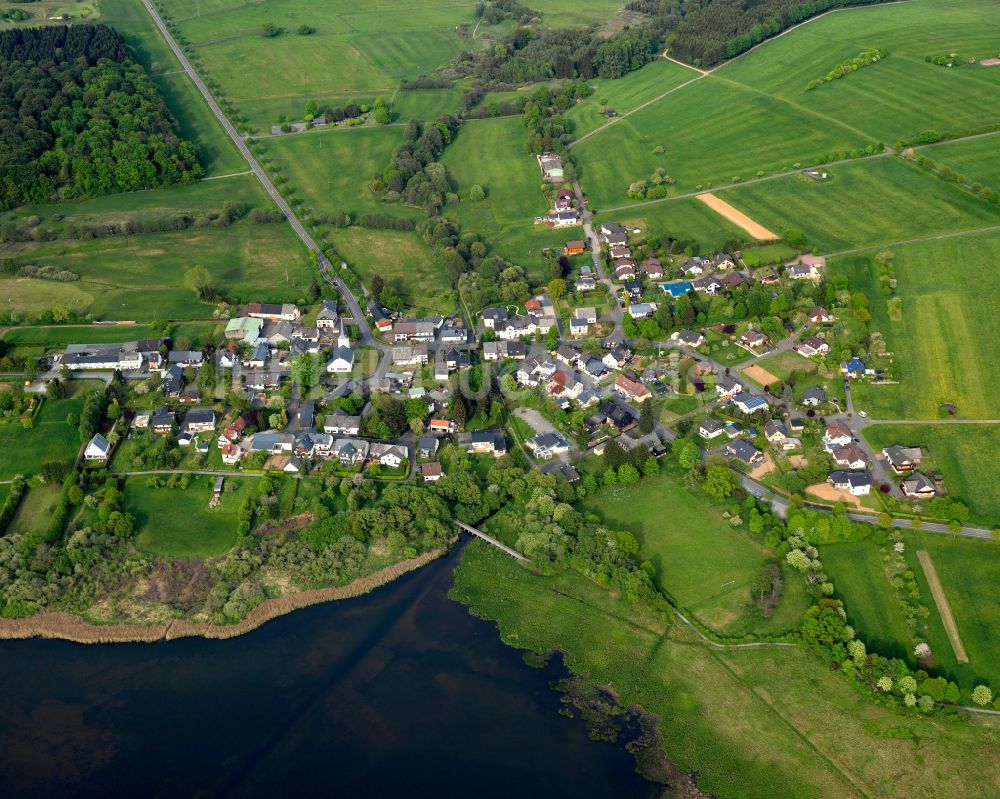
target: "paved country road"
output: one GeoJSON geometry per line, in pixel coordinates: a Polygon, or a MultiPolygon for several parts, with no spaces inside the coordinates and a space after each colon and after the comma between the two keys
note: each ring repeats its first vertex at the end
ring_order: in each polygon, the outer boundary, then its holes
{"type": "Polygon", "coordinates": [[[183,68],[204,98],[212,112],[245,159],[265,190],[288,220],[292,228],[307,247],[316,254],[324,279],[340,291],[362,336],[360,344],[369,344],[384,352],[389,348],[373,338],[364,313],[357,299],[344,282],[331,268],[331,264],[309,232],[304,227],[282,195],[250,151],[245,141],[232,124],[172,36],[164,22],[149,0],[141,0],[166,42],[183,68]]]}

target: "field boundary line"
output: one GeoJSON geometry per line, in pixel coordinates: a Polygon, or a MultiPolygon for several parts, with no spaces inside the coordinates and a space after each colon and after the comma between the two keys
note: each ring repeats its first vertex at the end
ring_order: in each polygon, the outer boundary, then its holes
{"type": "Polygon", "coordinates": [[[698,75],[679,85],[674,87],[658,96],[651,99],[633,109],[618,116],[612,120],[589,132],[567,145],[567,150],[571,149],[578,144],[639,111],[659,101],[671,94],[708,76],[711,73],[699,73],[698,75]]]}
{"type": "Polygon", "coordinates": [[[1000,224],[981,228],[963,230],[950,232],[926,237],[880,243],[866,246],[826,253],[825,257],[830,258],[876,250],[888,247],[900,246],[974,235],[984,233],[1000,231],[1000,224]]]}
{"type": "Polygon", "coordinates": [[[957,661],[961,663],[968,663],[969,659],[960,636],[956,623],[939,578],[929,553],[925,550],[919,550],[916,554],[924,573],[953,650],[957,661]]]}
{"type": "Polygon", "coordinates": [[[251,169],[246,171],[238,172],[220,175],[208,176],[202,179],[202,181],[214,180],[228,178],[238,176],[252,175],[253,173],[251,169]]]}
{"type": "Polygon", "coordinates": [[[711,192],[696,195],[696,199],[701,202],[714,212],[731,223],[741,228],[752,237],[760,241],[775,240],[781,238],[746,214],[711,192]]]}

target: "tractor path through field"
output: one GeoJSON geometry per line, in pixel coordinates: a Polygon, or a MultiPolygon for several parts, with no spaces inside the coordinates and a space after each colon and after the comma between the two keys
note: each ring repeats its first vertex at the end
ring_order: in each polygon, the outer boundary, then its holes
{"type": "Polygon", "coordinates": [[[237,172],[220,175],[210,176],[201,179],[204,181],[215,180],[239,176],[250,175],[254,173],[250,170],[246,170],[248,171],[237,172]]]}
{"type": "Polygon", "coordinates": [[[722,199],[710,192],[696,195],[696,199],[703,203],[725,219],[740,227],[756,239],[761,240],[772,240],[780,238],[774,233],[722,199]]]}
{"type": "Polygon", "coordinates": [[[968,663],[969,659],[958,631],[957,626],[937,573],[929,554],[926,550],[918,550],[917,556],[923,570],[939,613],[946,631],[957,661],[961,663],[968,663]]]}
{"type": "Polygon", "coordinates": [[[945,233],[937,235],[888,242],[837,251],[824,254],[829,258],[878,250],[890,247],[901,246],[975,235],[992,232],[1000,232],[1000,225],[994,225],[985,227],[945,233]]]}
{"type": "Polygon", "coordinates": [[[1000,419],[950,419],[903,419],[881,420],[871,419],[867,420],[863,426],[878,425],[958,425],[967,424],[990,425],[1000,424],[1000,419]]]}
{"type": "Polygon", "coordinates": [[[581,142],[606,129],[610,126],[655,103],[675,92],[706,77],[708,77],[709,73],[700,73],[695,77],[667,91],[627,112],[623,113],[601,126],[585,134],[576,140],[567,145],[567,149],[571,149],[581,142]]]}

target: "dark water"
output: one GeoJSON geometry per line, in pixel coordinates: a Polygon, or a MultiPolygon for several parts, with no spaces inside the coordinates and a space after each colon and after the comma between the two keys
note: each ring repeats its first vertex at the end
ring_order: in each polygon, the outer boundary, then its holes
{"type": "Polygon", "coordinates": [[[589,741],[582,721],[558,716],[559,696],[547,686],[565,672],[555,663],[542,672],[525,666],[519,653],[500,644],[494,625],[476,619],[446,597],[457,555],[453,554],[364,598],[312,607],[271,622],[251,634],[228,641],[185,639],[168,643],[86,646],[56,641],[1,642],[0,653],[0,793],[7,796],[297,796],[438,797],[653,797],[656,788],[634,773],[634,762],[621,746],[589,741]]]}

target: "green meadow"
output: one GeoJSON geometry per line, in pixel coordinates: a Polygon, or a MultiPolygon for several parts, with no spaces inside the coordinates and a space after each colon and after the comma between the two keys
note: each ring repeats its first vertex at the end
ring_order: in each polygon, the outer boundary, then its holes
{"type": "Polygon", "coordinates": [[[408,308],[417,314],[448,314],[455,310],[456,298],[441,269],[435,264],[431,250],[416,233],[375,230],[352,227],[333,231],[331,238],[339,254],[362,279],[369,286],[372,274],[379,274],[389,286],[394,287],[408,308]]]}
{"type": "Polygon", "coordinates": [[[1000,137],[996,135],[989,135],[979,138],[942,144],[920,149],[916,153],[932,159],[938,167],[948,166],[957,174],[964,175],[970,183],[979,182],[994,190],[1000,190],[1000,137]]]}
{"type": "Polygon", "coordinates": [[[0,480],[8,480],[19,473],[28,477],[38,474],[44,462],[52,460],[73,461],[81,445],[78,427],[67,425],[66,420],[68,413],[80,414],[84,404],[83,396],[78,396],[69,399],[44,401],[31,429],[25,429],[17,421],[0,424],[0,480]]]}
{"type": "Polygon", "coordinates": [[[1000,527],[1000,493],[997,489],[1000,478],[996,453],[1000,448],[1000,424],[934,425],[917,423],[902,425],[874,425],[864,429],[864,436],[876,451],[895,444],[923,447],[929,454],[938,472],[943,476],[945,488],[949,495],[964,502],[971,510],[972,522],[992,527],[1000,527]]]}
{"type": "Polygon", "coordinates": [[[255,495],[256,479],[225,478],[237,486],[236,490],[223,492],[220,506],[209,508],[215,477],[194,474],[187,489],[171,488],[152,488],[146,485],[146,477],[126,478],[124,487],[127,510],[136,516],[138,530],[137,543],[141,549],[160,555],[172,557],[212,557],[224,553],[236,543],[236,523],[239,509],[244,498],[255,495]]]}
{"type": "Polygon", "coordinates": [[[43,532],[47,529],[49,520],[59,504],[61,493],[61,486],[57,484],[48,484],[29,488],[22,499],[14,516],[7,527],[6,534],[21,534],[35,532],[43,532]]]}
{"type": "Polygon", "coordinates": [[[465,48],[475,48],[476,42],[461,37],[455,27],[473,22],[472,5],[461,0],[406,2],[402,0],[378,0],[360,6],[347,0],[333,0],[319,4],[305,0],[290,0],[269,4],[246,4],[231,0],[165,0],[164,5],[186,40],[204,62],[205,68],[257,128],[268,129],[280,114],[299,119],[306,100],[313,99],[322,105],[351,94],[370,101],[377,95],[391,97],[401,79],[431,72],[465,48]],[[261,27],[269,22],[284,31],[278,36],[264,37],[261,27]],[[295,33],[302,24],[315,28],[314,34],[302,36],[295,33]]]}
{"type": "Polygon", "coordinates": [[[703,203],[692,198],[639,205],[628,209],[599,215],[594,222],[614,221],[619,222],[631,228],[638,227],[647,235],[656,236],[663,240],[670,237],[698,242],[703,254],[724,248],[726,243],[732,241],[745,241],[748,235],[740,228],[730,223],[703,203]]]}
{"type": "Polygon", "coordinates": [[[1000,419],[1000,378],[991,366],[1000,359],[1000,294],[984,288],[984,280],[990,286],[990,271],[1000,260],[1000,232],[966,237],[951,238],[892,248],[897,278],[897,295],[902,301],[902,321],[889,320],[884,296],[876,286],[872,253],[833,259],[830,272],[848,276],[852,290],[864,292],[870,299],[875,328],[883,332],[898,375],[898,385],[858,384],[854,390],[854,405],[876,419],[934,419],[942,415],[941,403],[954,402],[959,418],[1000,419]]]}
{"type": "Polygon", "coordinates": [[[814,181],[800,174],[720,191],[722,198],[764,226],[780,234],[791,227],[805,234],[806,242],[818,252],[828,253],[993,226],[1000,224],[1000,209],[951,183],[942,180],[902,159],[889,156],[830,167],[828,181],[814,181]]]}
{"type": "Polygon", "coordinates": [[[764,564],[771,559],[767,550],[741,530],[734,529],[722,516],[718,507],[702,496],[682,486],[676,476],[666,474],[630,487],[621,487],[607,491],[583,503],[584,509],[597,514],[609,526],[630,531],[639,539],[641,558],[650,560],[656,568],[656,580],[661,589],[680,606],[692,612],[699,621],[722,635],[773,634],[792,631],[797,628],[808,603],[803,582],[799,576],[786,569],[783,598],[771,619],[763,619],[752,606],[749,585],[764,564]]]}
{"type": "MultiPolygon", "coordinates": [[[[995,602],[985,601],[1000,578],[1000,562],[997,543],[956,538],[942,535],[905,533],[905,559],[916,575],[921,589],[921,602],[929,609],[928,632],[935,666],[931,671],[956,681],[966,692],[982,681],[995,684],[1000,677],[1000,609],[995,602]],[[916,555],[921,548],[930,554],[969,657],[968,665],[957,662],[916,555]]],[[[871,539],[860,542],[830,545],[821,548],[820,557],[836,588],[836,595],[845,601],[849,621],[870,649],[902,658],[916,665],[912,652],[914,646],[897,598],[883,567],[881,550],[871,539]]]]}
{"type": "Polygon", "coordinates": [[[416,211],[398,206],[386,206],[368,189],[368,183],[373,176],[382,172],[389,163],[395,150],[403,141],[403,127],[375,128],[361,128],[325,131],[285,138],[270,138],[259,141],[265,152],[265,163],[273,177],[277,175],[287,178],[288,186],[278,186],[291,197],[301,199],[306,207],[322,214],[386,212],[396,216],[403,215],[415,216],[416,211]]]}
{"type": "Polygon", "coordinates": [[[951,69],[925,62],[925,58],[956,52],[967,58],[983,58],[997,54],[1000,23],[993,0],[911,0],[905,3],[842,11],[811,21],[790,35],[778,37],[715,72],[716,76],[768,94],[791,106],[801,106],[805,116],[814,115],[857,128],[889,145],[931,129],[950,136],[1000,125],[1000,105],[995,101],[1000,89],[1000,69],[974,65],[951,69]],[[806,85],[871,46],[886,49],[889,55],[879,62],[806,92],[806,85]]]}

